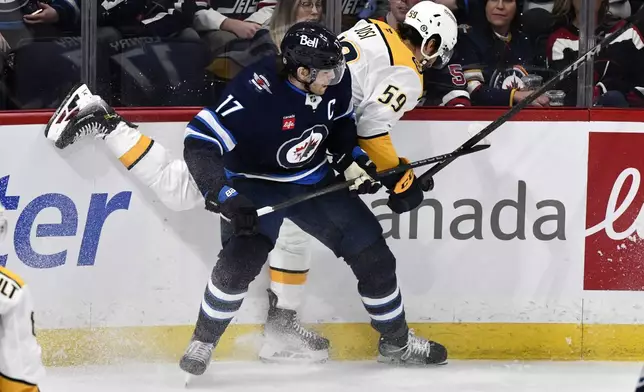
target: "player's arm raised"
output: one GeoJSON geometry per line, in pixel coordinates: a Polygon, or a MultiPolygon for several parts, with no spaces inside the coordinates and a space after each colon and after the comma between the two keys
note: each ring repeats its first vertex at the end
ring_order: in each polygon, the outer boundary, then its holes
{"type": "Polygon", "coordinates": [[[184,139],[184,159],[193,178],[206,200],[206,209],[219,214],[225,219],[232,222],[234,233],[239,235],[256,233],[258,224],[258,218],[256,208],[250,200],[228,185],[224,165],[224,155],[233,150],[237,143],[234,134],[234,129],[240,126],[246,126],[244,118],[245,106],[232,94],[225,94],[216,107],[202,109],[186,127],[184,139]]]}
{"type": "MultiPolygon", "coordinates": [[[[406,111],[412,110],[417,104],[422,92],[422,82],[418,74],[410,68],[402,67],[392,67],[390,75],[377,85],[373,92],[362,105],[362,112],[357,125],[359,145],[364,149],[377,166],[378,171],[386,170],[410,162],[405,158],[399,157],[390,136],[390,132],[406,111]]],[[[404,213],[417,207],[423,200],[422,190],[416,181],[413,170],[409,170],[401,174],[392,175],[381,180],[390,192],[388,205],[395,213],[404,213]]]]}

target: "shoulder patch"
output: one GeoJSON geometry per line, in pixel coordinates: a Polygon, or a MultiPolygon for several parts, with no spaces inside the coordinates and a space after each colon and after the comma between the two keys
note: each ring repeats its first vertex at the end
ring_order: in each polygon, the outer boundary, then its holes
{"type": "Polygon", "coordinates": [[[269,92],[267,93],[272,94],[270,87],[271,85],[265,76],[262,74],[253,73],[253,78],[249,81],[255,88],[260,94],[264,91],[269,92]]]}

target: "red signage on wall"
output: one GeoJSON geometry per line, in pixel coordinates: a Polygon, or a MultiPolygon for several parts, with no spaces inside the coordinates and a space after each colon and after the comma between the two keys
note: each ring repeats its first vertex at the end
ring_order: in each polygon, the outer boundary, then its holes
{"type": "Polygon", "coordinates": [[[644,291],[644,213],[642,209],[644,202],[644,191],[641,176],[644,171],[644,133],[608,133],[590,132],[589,137],[586,219],[584,290],[615,290],[644,291]]]}

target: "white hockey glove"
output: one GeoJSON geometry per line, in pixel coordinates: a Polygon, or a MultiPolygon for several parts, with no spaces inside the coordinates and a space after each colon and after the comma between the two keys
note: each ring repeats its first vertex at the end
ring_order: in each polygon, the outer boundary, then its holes
{"type": "Polygon", "coordinates": [[[342,157],[338,162],[339,166],[344,168],[342,169],[345,179],[350,180],[355,180],[349,188],[350,191],[355,194],[375,194],[382,186],[380,182],[374,179],[377,175],[376,165],[371,161],[366,153],[359,147],[355,147],[352,152],[352,157],[342,157]],[[345,161],[343,166],[343,160],[345,161]]]}

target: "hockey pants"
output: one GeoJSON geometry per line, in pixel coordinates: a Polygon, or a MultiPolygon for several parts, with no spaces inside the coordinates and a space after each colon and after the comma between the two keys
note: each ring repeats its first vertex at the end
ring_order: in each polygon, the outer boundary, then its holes
{"type": "MultiPolygon", "coordinates": [[[[183,159],[172,159],[163,145],[142,134],[137,130],[121,122],[117,127],[105,140],[109,148],[138,180],[154,191],[158,198],[170,209],[180,211],[204,207],[204,200],[183,159]]],[[[310,266],[311,255],[310,246],[310,236],[287,218],[283,224],[273,250],[268,257],[270,267],[271,289],[278,297],[278,308],[297,310],[301,304],[304,286],[310,266]]]]}
{"type": "MultiPolygon", "coordinates": [[[[358,281],[357,287],[363,303],[371,319],[373,327],[382,334],[399,336],[407,333],[402,297],[397,283],[395,258],[385,242],[379,222],[360,198],[350,196],[348,189],[325,195],[273,213],[260,217],[258,234],[250,236],[233,236],[229,227],[222,231],[222,248],[204,293],[194,334],[196,340],[213,343],[218,340],[241,306],[249,285],[260,272],[270,251],[274,246],[284,219],[288,218],[295,224],[321,242],[349,265],[358,281]]],[[[275,204],[328,185],[334,178],[330,173],[325,180],[314,186],[245,179],[234,180],[233,187],[250,199],[259,207],[275,204]]],[[[228,226],[228,222],[221,222],[224,227],[228,226]]]]}

